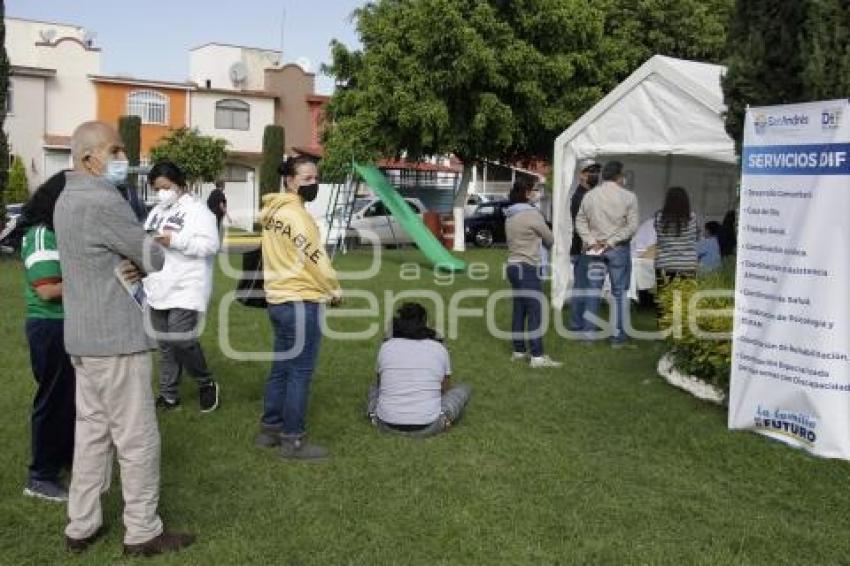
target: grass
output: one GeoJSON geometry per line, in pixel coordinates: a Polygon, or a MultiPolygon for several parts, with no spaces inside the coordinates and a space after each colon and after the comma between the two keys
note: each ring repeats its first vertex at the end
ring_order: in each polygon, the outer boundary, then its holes
{"type": "MultiPolygon", "coordinates": [[[[204,337],[205,352],[222,385],[223,405],[216,413],[201,416],[194,408],[196,389],[190,379],[183,386],[184,408],[160,417],[163,446],[161,513],[168,526],[197,533],[200,541],[182,554],[150,560],[152,564],[639,564],[847,564],[850,547],[850,477],[846,463],[816,459],[754,434],[728,432],[724,410],[702,403],[664,384],[653,371],[661,347],[643,343],[639,350],[613,352],[602,345],[584,349],[549,332],[546,352],[567,363],[563,370],[536,372],[508,362],[510,344],[490,337],[479,319],[461,319],[458,339],[449,341],[456,378],[475,387],[465,419],[448,435],[423,441],[376,433],[362,416],[365,392],[373,376],[378,337],[357,342],[325,340],[314,382],[308,426],[312,437],[332,449],[333,459],[326,463],[289,463],[253,446],[267,363],[228,360],[217,345],[218,311],[214,305],[204,337]]],[[[5,392],[0,398],[3,462],[0,471],[0,562],[5,564],[110,563],[119,558],[122,534],[120,490],[113,488],[103,505],[109,535],[78,560],[66,557],[61,541],[65,509],[20,496],[29,456],[28,409],[34,389],[22,326],[21,272],[18,262],[0,262],[0,330],[5,338],[0,363],[5,392]]],[[[379,293],[426,288],[448,298],[454,291],[482,287],[492,292],[505,287],[499,276],[501,251],[470,251],[464,256],[494,268],[484,283],[461,277],[451,285],[438,285],[426,269],[420,282],[399,279],[402,263],[419,259],[415,250],[386,251],[380,275],[366,282],[346,281],[345,288],[367,288],[379,293]]],[[[271,343],[265,312],[233,305],[230,332],[237,348],[259,350],[271,343]]],[[[361,267],[369,261],[361,252],[340,258],[341,267],[361,267]]],[[[333,320],[332,328],[354,330],[367,326],[363,320],[333,320]]],[[[234,282],[217,273],[215,299],[233,288],[234,282]]],[[[509,326],[507,301],[496,312],[501,329],[509,326]]],[[[465,299],[463,307],[483,306],[485,299],[465,299]]],[[[650,325],[652,312],[642,314],[641,324],[650,325]]]]}

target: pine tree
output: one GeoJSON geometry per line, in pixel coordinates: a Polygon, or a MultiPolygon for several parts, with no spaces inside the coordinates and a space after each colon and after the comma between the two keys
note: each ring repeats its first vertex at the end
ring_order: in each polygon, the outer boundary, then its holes
{"type": "MultiPolygon", "coordinates": [[[[118,129],[125,147],[125,151],[130,166],[138,166],[140,162],[141,130],[141,118],[138,116],[121,116],[119,119],[118,129]]],[[[127,184],[134,187],[137,186],[138,174],[130,174],[128,178],[127,184]]]]}
{"type": "Polygon", "coordinates": [[[283,126],[271,125],[267,125],[264,130],[263,141],[263,157],[260,174],[260,194],[263,195],[270,193],[277,192],[280,188],[280,175],[277,171],[283,157],[285,142],[285,134],[283,126]]]}
{"type": "Polygon", "coordinates": [[[9,81],[9,63],[5,43],[5,2],[0,0],[0,226],[5,225],[6,215],[6,195],[8,176],[9,152],[8,141],[4,126],[6,116],[7,96],[9,81]]]}
{"type": "Polygon", "coordinates": [[[29,185],[26,172],[26,168],[21,158],[17,156],[15,156],[8,174],[7,184],[8,188],[7,193],[7,197],[10,203],[22,203],[29,199],[29,185]]]}

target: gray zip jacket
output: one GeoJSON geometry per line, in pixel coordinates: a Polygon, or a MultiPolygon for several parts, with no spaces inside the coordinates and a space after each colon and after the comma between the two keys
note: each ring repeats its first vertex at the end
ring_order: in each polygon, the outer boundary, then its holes
{"type": "Polygon", "coordinates": [[[508,263],[524,263],[532,265],[539,265],[541,260],[541,244],[550,249],[554,241],[553,235],[539,209],[524,203],[519,203],[511,206],[505,210],[506,218],[505,229],[509,252],[508,263]]]}
{"type": "Polygon", "coordinates": [[[69,172],[66,176],[66,186],[56,204],[54,222],[63,276],[63,304],[65,312],[64,335],[67,353],[77,356],[108,357],[142,352],[155,348],[155,343],[144,331],[142,312],[115,275],[115,269],[123,258],[128,258],[147,272],[160,270],[164,261],[163,248],[147,236],[128,204],[113,185],[104,179],[79,172],[69,172]]]}

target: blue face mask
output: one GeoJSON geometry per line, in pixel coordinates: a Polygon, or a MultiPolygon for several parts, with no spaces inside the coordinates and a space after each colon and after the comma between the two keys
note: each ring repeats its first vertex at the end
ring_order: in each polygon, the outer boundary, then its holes
{"type": "Polygon", "coordinates": [[[129,164],[128,160],[110,159],[107,163],[107,168],[103,175],[106,180],[117,186],[125,182],[128,175],[129,164]]]}

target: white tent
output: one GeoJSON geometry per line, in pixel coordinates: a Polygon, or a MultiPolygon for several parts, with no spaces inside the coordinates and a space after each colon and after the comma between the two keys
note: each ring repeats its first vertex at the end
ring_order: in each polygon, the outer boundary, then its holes
{"type": "Polygon", "coordinates": [[[557,308],[562,306],[572,285],[572,270],[569,253],[573,227],[569,211],[569,201],[575,186],[578,160],[593,158],[601,162],[616,159],[624,163],[628,188],[634,190],[638,198],[641,221],[650,217],[660,208],[667,188],[676,185],[685,187],[690,194],[692,207],[701,220],[720,219],[734,203],[738,170],[733,141],[725,131],[722,115],[725,110],[720,82],[724,67],[654,55],[556,139],[554,150],[554,194],[553,215],[555,242],[553,258],[552,302],[557,308]]]}

